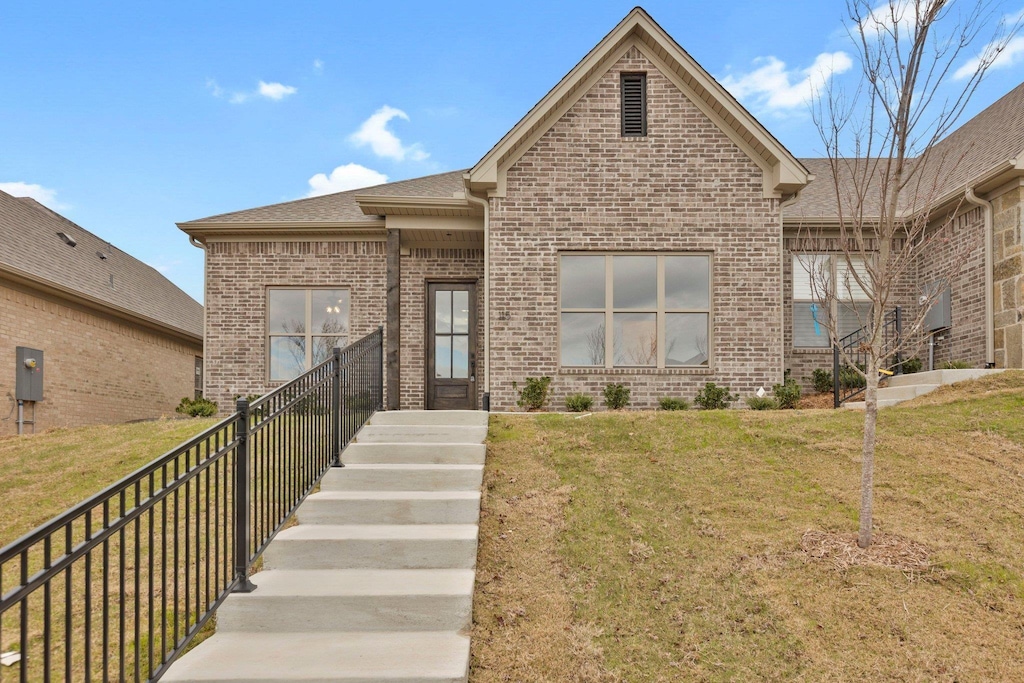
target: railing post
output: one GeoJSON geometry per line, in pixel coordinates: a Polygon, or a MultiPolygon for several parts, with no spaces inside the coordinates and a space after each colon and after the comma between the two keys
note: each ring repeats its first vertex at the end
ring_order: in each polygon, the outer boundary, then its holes
{"type": "Polygon", "coordinates": [[[895,311],[895,325],[896,323],[895,344],[897,349],[896,358],[897,374],[903,374],[903,366],[902,355],[899,350],[902,343],[902,311],[900,306],[896,306],[895,311]]]}
{"type": "Polygon", "coordinates": [[[240,398],[236,404],[237,417],[236,424],[236,438],[234,482],[234,521],[235,527],[234,550],[234,563],[235,585],[232,592],[248,593],[253,591],[256,587],[249,579],[250,562],[249,557],[250,515],[249,468],[249,431],[250,415],[248,399],[240,398]]]}
{"type": "Polygon", "coordinates": [[[840,354],[838,341],[833,344],[833,384],[834,408],[838,409],[840,406],[840,354]]]}
{"type": "Polygon", "coordinates": [[[341,355],[340,347],[333,347],[333,374],[332,399],[332,432],[333,436],[332,451],[332,465],[338,467],[344,467],[340,457],[341,449],[341,355]]]}
{"type": "Polygon", "coordinates": [[[375,410],[382,410],[384,405],[384,369],[383,326],[378,326],[377,360],[376,369],[374,375],[378,378],[377,387],[377,402],[375,410]]]}

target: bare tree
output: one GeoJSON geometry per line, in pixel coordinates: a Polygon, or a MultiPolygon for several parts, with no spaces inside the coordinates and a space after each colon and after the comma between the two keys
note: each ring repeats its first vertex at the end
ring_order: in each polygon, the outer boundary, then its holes
{"type": "MultiPolygon", "coordinates": [[[[940,280],[948,283],[958,276],[979,241],[953,239],[952,229],[967,187],[962,187],[960,201],[946,202],[941,214],[934,212],[941,195],[948,194],[947,179],[966,152],[947,150],[939,143],[955,124],[986,72],[1019,28],[1019,21],[999,18],[998,4],[987,0],[888,0],[876,8],[870,0],[847,0],[849,32],[858,49],[861,70],[858,88],[844,91],[833,81],[818,100],[814,114],[830,165],[832,186],[838,218],[838,234],[828,235],[836,264],[818,258],[805,265],[814,295],[829,315],[814,317],[827,328],[833,344],[841,337],[838,310],[855,316],[865,335],[856,350],[863,368],[847,353],[843,361],[864,375],[866,383],[858,545],[866,548],[872,541],[873,489],[879,374],[896,354],[919,342],[925,317],[943,288],[935,287],[925,294],[918,307],[904,317],[902,337],[887,345],[884,332],[885,317],[897,301],[901,284],[909,281],[921,255],[936,247],[952,251],[940,280]],[[860,309],[849,304],[858,295],[871,305],[860,309]],[[978,56],[966,59],[983,41],[988,36],[978,56]]],[[[803,228],[800,236],[824,243],[826,236],[820,229],[803,228]]]]}

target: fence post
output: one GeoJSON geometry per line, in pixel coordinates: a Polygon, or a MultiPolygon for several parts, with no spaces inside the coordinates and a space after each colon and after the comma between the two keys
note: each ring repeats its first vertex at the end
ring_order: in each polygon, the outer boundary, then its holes
{"type": "Polygon", "coordinates": [[[236,438],[234,482],[234,519],[235,527],[234,550],[234,563],[235,585],[232,592],[247,593],[252,592],[256,587],[249,579],[250,494],[249,489],[249,431],[250,415],[248,399],[240,398],[236,404],[236,438]]]}
{"type": "Polygon", "coordinates": [[[897,349],[896,358],[897,374],[903,374],[903,364],[902,355],[899,350],[902,343],[902,312],[900,306],[896,306],[895,311],[896,336],[895,345],[897,349]]]}
{"type": "Polygon", "coordinates": [[[375,377],[378,378],[377,384],[378,394],[375,410],[382,410],[384,406],[384,353],[383,326],[378,326],[377,360],[376,369],[374,373],[375,377]]]}
{"type": "Polygon", "coordinates": [[[332,399],[332,432],[333,436],[332,451],[332,465],[338,467],[344,467],[340,457],[341,431],[341,347],[333,347],[333,376],[332,399]]]}
{"type": "Polygon", "coordinates": [[[840,407],[840,356],[838,341],[833,346],[833,384],[834,408],[837,409],[840,407]]]}

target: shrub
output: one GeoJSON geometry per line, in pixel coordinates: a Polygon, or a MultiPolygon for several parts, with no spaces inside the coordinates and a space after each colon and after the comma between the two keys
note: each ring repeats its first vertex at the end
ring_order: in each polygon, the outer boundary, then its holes
{"type": "Polygon", "coordinates": [[[942,366],[942,369],[972,369],[972,364],[966,361],[958,360],[953,360],[945,362],[942,366]]]}
{"type": "Polygon", "coordinates": [[[622,384],[610,383],[605,388],[603,392],[604,398],[604,405],[610,409],[615,410],[624,408],[629,404],[631,390],[622,384]]]}
{"type": "Polygon", "coordinates": [[[176,412],[194,417],[210,417],[216,415],[218,408],[217,403],[201,397],[194,399],[183,397],[176,409],[176,412]]]}
{"type": "MultiPolygon", "coordinates": [[[[528,410],[541,410],[546,406],[548,398],[548,391],[552,380],[549,376],[545,376],[538,378],[525,378],[526,386],[521,390],[519,390],[519,398],[516,403],[520,407],[524,407],[528,410]]],[[[517,383],[513,381],[513,389],[518,390],[517,383]]]]}
{"type": "Polygon", "coordinates": [[[789,376],[789,371],[787,370],[784,377],[784,383],[773,385],[773,392],[779,408],[787,409],[791,409],[795,408],[801,397],[801,392],[799,384],[789,376]]]}
{"type": "Polygon", "coordinates": [[[690,406],[690,402],[683,398],[667,397],[662,397],[659,401],[659,410],[668,411],[688,410],[690,406]]]}
{"type": "Polygon", "coordinates": [[[902,360],[902,372],[905,374],[912,374],[921,372],[923,365],[922,361],[915,357],[902,360]]]}
{"type": "Polygon", "coordinates": [[[727,387],[718,387],[714,382],[708,382],[697,394],[695,398],[695,402],[701,409],[708,410],[724,409],[728,408],[731,403],[739,398],[738,395],[731,394],[727,387]]]}
{"type": "Polygon", "coordinates": [[[593,398],[587,394],[579,393],[568,395],[565,401],[567,409],[572,412],[585,412],[591,410],[593,403],[593,398]]]}
{"type": "Polygon", "coordinates": [[[833,376],[831,371],[824,369],[815,369],[812,374],[812,380],[815,391],[819,393],[829,393],[833,392],[833,376]]]}
{"type": "Polygon", "coordinates": [[[854,368],[845,364],[840,369],[840,384],[842,389],[864,388],[866,385],[866,378],[854,368]]]}
{"type": "Polygon", "coordinates": [[[746,402],[749,408],[753,410],[773,410],[780,407],[780,403],[773,398],[768,396],[760,397],[755,395],[747,398],[746,402]]]}

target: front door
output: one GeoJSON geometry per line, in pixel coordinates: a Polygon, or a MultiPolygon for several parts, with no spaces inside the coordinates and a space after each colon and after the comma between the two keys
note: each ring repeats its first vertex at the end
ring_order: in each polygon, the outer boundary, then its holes
{"type": "Polygon", "coordinates": [[[476,334],[475,285],[468,283],[429,283],[427,289],[428,300],[426,328],[427,333],[426,358],[427,377],[426,388],[426,409],[449,409],[476,410],[476,389],[475,366],[476,334]]]}

